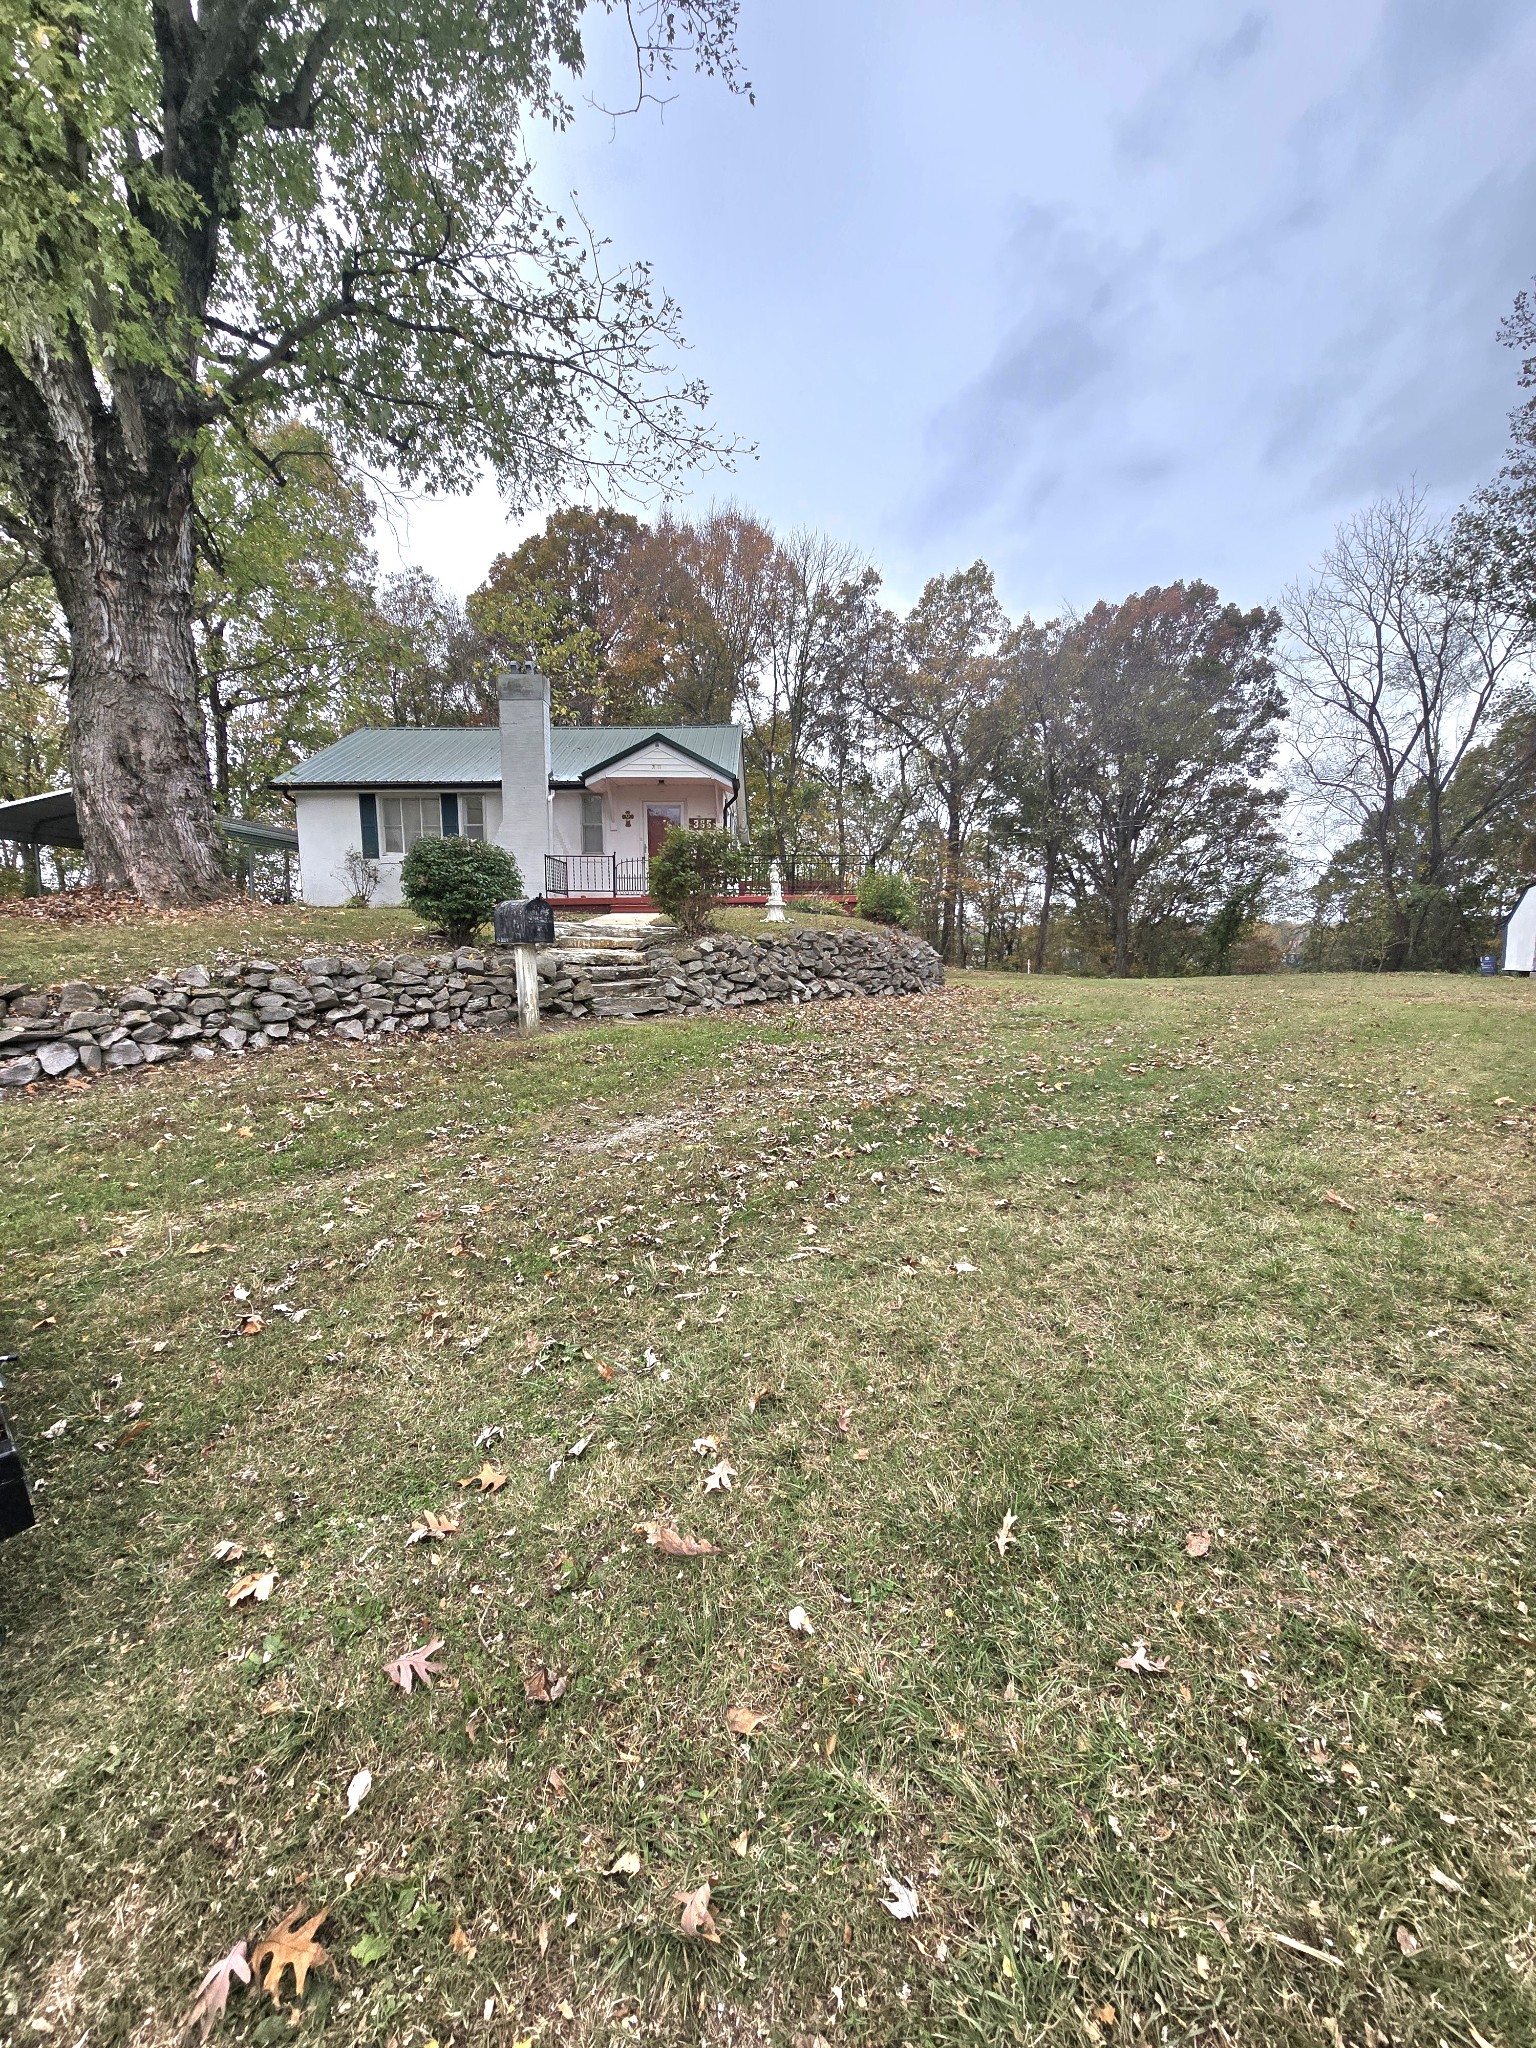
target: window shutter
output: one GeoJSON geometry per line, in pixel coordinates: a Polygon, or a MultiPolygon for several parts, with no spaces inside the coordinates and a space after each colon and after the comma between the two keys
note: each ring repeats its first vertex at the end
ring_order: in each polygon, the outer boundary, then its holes
{"type": "Polygon", "coordinates": [[[380,852],[377,797],[370,792],[359,796],[361,847],[363,854],[368,859],[377,858],[380,852]]]}
{"type": "Polygon", "coordinates": [[[440,798],[441,816],[441,830],[444,837],[454,837],[459,835],[459,801],[456,793],[443,793],[440,798]]]}

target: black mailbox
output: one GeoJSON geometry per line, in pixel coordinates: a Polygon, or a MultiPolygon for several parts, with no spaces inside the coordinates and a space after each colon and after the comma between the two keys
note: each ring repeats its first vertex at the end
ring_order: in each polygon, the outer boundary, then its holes
{"type": "MultiPolygon", "coordinates": [[[[17,1534],[33,1525],[35,1518],[30,1490],[4,1407],[0,1404],[0,1539],[17,1534]]],[[[0,1363],[12,1363],[12,1356],[7,1355],[0,1363]]]]}
{"type": "Polygon", "coordinates": [[[546,898],[542,894],[527,900],[507,900],[496,905],[493,915],[495,940],[498,947],[535,946],[552,946],[555,938],[554,913],[546,898]]]}

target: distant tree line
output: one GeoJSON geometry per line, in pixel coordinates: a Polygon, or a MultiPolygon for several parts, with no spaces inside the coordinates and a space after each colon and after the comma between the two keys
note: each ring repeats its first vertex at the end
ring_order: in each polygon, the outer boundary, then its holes
{"type": "MultiPolygon", "coordinates": [[[[550,675],[557,722],[607,725],[739,721],[744,725],[754,840],[801,891],[845,887],[865,868],[901,870],[913,882],[921,925],[951,963],[1128,975],[1275,967],[1465,968],[1496,943],[1499,922],[1536,869],[1536,395],[1517,412],[1507,468],[1458,515],[1436,524],[1412,492],[1370,507],[1342,526],[1314,574],[1271,608],[1239,609],[1199,580],[1150,589],[1054,619],[1008,618],[985,563],[931,579],[908,611],[887,604],[878,572],[852,550],[816,532],[781,533],[734,505],[692,519],[572,506],[502,557],[463,604],[421,571],[380,575],[373,496],[321,433],[294,423],[206,450],[196,532],[193,653],[216,800],[224,811],[281,817],[269,780],[279,769],[360,724],[441,725],[495,721],[497,669],[532,658],[550,675]]],[[[0,795],[48,786],[62,775],[63,631],[46,586],[19,561],[0,574],[0,795]]],[[[1506,331],[1536,393],[1536,312],[1523,296],[1506,331]]]]}

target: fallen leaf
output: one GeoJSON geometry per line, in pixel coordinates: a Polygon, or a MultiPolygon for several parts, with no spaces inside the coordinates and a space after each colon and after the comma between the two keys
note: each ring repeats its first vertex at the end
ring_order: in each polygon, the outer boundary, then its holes
{"type": "Polygon", "coordinates": [[[684,1535],[676,1529],[656,1521],[647,1521],[635,1526],[635,1533],[645,1534],[648,1544],[664,1555],[672,1557],[686,1557],[715,1552],[715,1546],[706,1540],[684,1535]]]}
{"type": "Polygon", "coordinates": [[[1107,2002],[1094,2009],[1094,2017],[1103,2027],[1113,2027],[1116,2022],[1117,2014],[1116,2009],[1112,2003],[1107,2002]]]}
{"type": "Polygon", "coordinates": [[[732,1490],[732,1479],[736,1474],[736,1470],[727,1459],[721,1458],[704,1477],[703,1488],[706,1492],[715,1490],[726,1491],[732,1490]]]}
{"type": "Polygon", "coordinates": [[[268,1600],[274,1588],[277,1573],[274,1569],[259,1573],[244,1574],[227,1588],[225,1596],[228,1603],[232,1607],[243,1603],[248,1600],[260,1603],[268,1600]]]}
{"type": "Polygon", "coordinates": [[[729,1709],[725,1717],[728,1728],[734,1735],[750,1738],[768,1717],[747,1707],[737,1706],[729,1709]]]}
{"type": "Polygon", "coordinates": [[[1206,1557],[1210,1549],[1211,1537],[1208,1531],[1201,1529],[1192,1529],[1186,1533],[1184,1540],[1184,1548],[1187,1555],[1192,1558],[1206,1557]]]}
{"type": "Polygon", "coordinates": [[[730,1846],[734,1854],[742,1859],[748,1854],[749,1839],[749,1831],[744,1830],[739,1836],[731,1839],[730,1846]]]}
{"type": "Polygon", "coordinates": [[[247,1959],[247,1942],[242,1939],[208,1969],[201,1982],[191,2007],[180,2023],[178,2034],[188,2034],[194,2025],[199,2029],[202,2039],[206,2041],[225,2012],[232,1983],[249,1984],[252,1970],[247,1959]]]}
{"type": "Polygon", "coordinates": [[[462,1491],[476,1485],[481,1493],[497,1493],[509,1483],[507,1473],[485,1460],[478,1473],[459,1480],[458,1485],[462,1491]]]}
{"type": "Polygon", "coordinates": [[[469,1938],[460,1924],[456,1923],[450,1938],[450,1948],[467,1961],[472,1961],[477,1953],[477,1946],[469,1938]]]}
{"type": "Polygon", "coordinates": [[[562,1800],[568,1796],[568,1787],[563,1773],[558,1766],[552,1766],[546,1777],[546,1788],[553,1799],[562,1800]]]}
{"type": "Polygon", "coordinates": [[[542,1660],[537,1660],[524,1679],[525,1693],[530,1703],[548,1705],[556,1703],[563,1697],[569,1682],[569,1674],[553,1672],[542,1660]]]}
{"type": "Polygon", "coordinates": [[[1430,1880],[1443,1889],[1453,1894],[1461,1894],[1465,1888],[1463,1884],[1448,1873],[1432,1865],[1429,1872],[1430,1880]]]}
{"type": "Polygon", "coordinates": [[[1167,1659],[1155,1659],[1148,1656],[1146,1642],[1138,1639],[1129,1655],[1117,1660],[1116,1669],[1147,1675],[1158,1675],[1166,1672],[1168,1668],[1167,1659]]]}
{"type": "Polygon", "coordinates": [[[1415,1932],[1405,1925],[1399,1925],[1396,1930],[1395,1939],[1401,1953],[1405,1956],[1410,1956],[1420,1951],[1421,1944],[1415,1932]]]}
{"type": "Polygon", "coordinates": [[[638,1852],[631,1850],[620,1854],[603,1874],[613,1876],[636,1876],[641,1872],[642,1864],[638,1852]]]}
{"type": "Polygon", "coordinates": [[[302,1997],[307,1975],[311,1970],[330,1966],[329,1954],[314,1939],[315,1932],[329,1916],[325,1908],[300,1925],[304,1907],[300,1906],[275,1925],[251,1953],[250,1964],[275,2005],[281,2005],[281,1985],[285,1971],[292,1970],[295,1998],[302,1997]]]}
{"type": "Polygon", "coordinates": [[[796,1606],[790,1610],[787,1619],[789,1628],[794,1632],[808,1637],[814,1635],[815,1630],[803,1606],[796,1606]]]}
{"type": "Polygon", "coordinates": [[[1005,1556],[1008,1549],[1016,1545],[1017,1539],[1013,1533],[1018,1517],[1011,1511],[1006,1511],[996,1535],[992,1540],[1000,1555],[1005,1556]]]}
{"type": "Polygon", "coordinates": [[[439,1515],[431,1511],[425,1511],[421,1519],[413,1523],[406,1541],[408,1546],[427,1540],[443,1540],[459,1532],[461,1525],[460,1520],[449,1514],[439,1515]]]}
{"type": "Polygon", "coordinates": [[[501,1425],[488,1425],[479,1432],[475,1439],[474,1448],[485,1450],[489,1445],[505,1436],[505,1427],[501,1425]]]}
{"type": "Polygon", "coordinates": [[[691,1893],[681,1892],[675,1893],[675,1899],[682,1907],[680,1931],[687,1937],[718,1943],[720,1939],[710,1907],[711,1887],[707,1882],[691,1893]]]}
{"type": "Polygon", "coordinates": [[[236,1562],[243,1558],[245,1551],[245,1545],[229,1539],[221,1539],[214,1547],[210,1556],[214,1561],[225,1562],[236,1562]]]}
{"type": "Polygon", "coordinates": [[[356,1813],[361,1804],[372,1788],[373,1781],[372,1772],[365,1768],[356,1772],[348,1784],[346,1811],[349,1816],[356,1813]]]}
{"type": "Polygon", "coordinates": [[[700,1457],[717,1453],[720,1447],[717,1440],[711,1436],[701,1436],[694,1439],[692,1446],[693,1455],[700,1457]]]}
{"type": "Polygon", "coordinates": [[[265,1321],[261,1316],[254,1314],[245,1316],[238,1327],[238,1334],[247,1336],[261,1333],[265,1327],[265,1321]]]}
{"type": "Polygon", "coordinates": [[[550,1935],[548,1919],[541,1921],[537,1933],[537,1939],[541,1958],[547,1954],[550,1935]]]}
{"type": "Polygon", "coordinates": [[[840,1407],[837,1418],[837,1424],[839,1431],[845,1434],[850,1431],[853,1417],[853,1410],[851,1406],[845,1406],[840,1407]]]}
{"type": "Polygon", "coordinates": [[[782,1393],[774,1387],[765,1385],[759,1388],[749,1399],[749,1408],[754,1412],[763,1405],[771,1401],[779,1401],[783,1399],[782,1393]]]}
{"type": "Polygon", "coordinates": [[[957,1260],[948,1267],[947,1272],[954,1276],[962,1276],[976,1273],[979,1269],[975,1264],[964,1260],[957,1260]]]}
{"type": "Polygon", "coordinates": [[[386,1663],[383,1669],[390,1681],[409,1694],[416,1679],[430,1687],[432,1674],[443,1674],[445,1667],[431,1660],[434,1652],[443,1647],[442,1639],[438,1638],[417,1649],[403,1654],[398,1658],[386,1663]]]}
{"type": "Polygon", "coordinates": [[[1324,1198],[1325,1202],[1346,1212],[1352,1214],[1358,1213],[1356,1206],[1331,1189],[1325,1191],[1324,1198]]]}
{"type": "Polygon", "coordinates": [[[884,1882],[891,1896],[880,1901],[895,1920],[907,1920],[915,1918],[919,1910],[919,1899],[915,1888],[904,1884],[894,1877],[887,1875],[884,1882]]]}

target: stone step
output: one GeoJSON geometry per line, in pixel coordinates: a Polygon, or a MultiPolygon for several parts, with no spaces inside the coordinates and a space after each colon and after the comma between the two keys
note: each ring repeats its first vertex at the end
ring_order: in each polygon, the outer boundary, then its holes
{"type": "Polygon", "coordinates": [[[644,968],[648,965],[648,955],[634,948],[608,947],[604,948],[556,946],[541,953],[540,958],[564,966],[583,967],[589,965],[644,968]]]}

